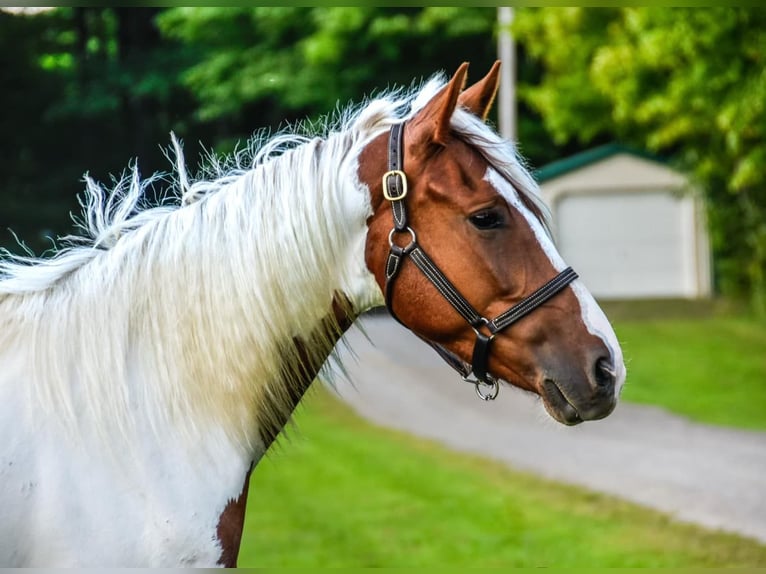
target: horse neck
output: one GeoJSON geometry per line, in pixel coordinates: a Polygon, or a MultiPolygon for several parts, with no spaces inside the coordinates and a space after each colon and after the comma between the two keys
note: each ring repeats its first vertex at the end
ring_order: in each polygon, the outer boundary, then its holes
{"type": "Polygon", "coordinates": [[[82,423],[80,400],[95,426],[110,421],[128,433],[147,424],[158,431],[178,429],[192,441],[212,425],[249,450],[265,449],[282,426],[342,332],[359,312],[381,299],[379,290],[364,264],[363,249],[370,206],[367,191],[356,179],[356,156],[342,153],[341,142],[315,140],[284,154],[234,180],[225,187],[138,230],[67,278],[67,289],[47,292],[47,309],[66,308],[67,312],[51,318],[40,344],[59,350],[38,372],[49,405],[68,401],[82,423]],[[75,375],[79,398],[73,398],[59,382],[75,375]],[[66,333],[71,338],[65,350],[53,342],[66,333]],[[145,421],[131,421],[129,413],[144,413],[145,421]],[[61,306],[51,303],[51,298],[60,298],[61,306]],[[64,293],[77,293],[70,301],[64,293]]]}

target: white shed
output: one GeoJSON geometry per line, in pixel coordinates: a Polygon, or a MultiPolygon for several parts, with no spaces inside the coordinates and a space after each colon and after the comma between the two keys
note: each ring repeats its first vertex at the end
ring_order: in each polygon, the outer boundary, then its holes
{"type": "Polygon", "coordinates": [[[692,192],[687,178],[661,161],[646,154],[613,144],[599,147],[547,165],[536,172],[543,198],[551,210],[553,232],[562,256],[579,274],[594,296],[605,299],[656,298],[698,298],[710,296],[712,289],[710,250],[702,203],[697,194],[692,192]]]}

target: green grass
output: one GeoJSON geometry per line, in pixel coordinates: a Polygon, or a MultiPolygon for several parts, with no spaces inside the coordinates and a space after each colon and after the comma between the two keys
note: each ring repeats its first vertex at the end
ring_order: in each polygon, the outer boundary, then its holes
{"type": "Polygon", "coordinates": [[[699,316],[621,320],[614,321],[614,327],[622,346],[628,370],[627,383],[622,396],[625,400],[661,406],[700,422],[757,430],[766,430],[766,323],[743,317],[708,315],[703,314],[699,316]]]}
{"type": "Polygon", "coordinates": [[[397,566],[540,566],[637,567],[766,566],[766,548],[751,541],[673,522],[665,516],[603,495],[551,482],[478,457],[457,454],[428,441],[376,428],[360,420],[325,391],[313,392],[297,415],[298,431],[291,430],[292,440],[282,440],[254,472],[239,566],[260,567],[397,566]]]}
{"type": "MultiPolygon", "coordinates": [[[[738,537],[675,522],[666,516],[604,495],[544,480],[481,458],[456,454],[431,442],[376,428],[360,420],[323,390],[312,394],[297,416],[299,433],[293,429],[294,440],[282,442],[255,470],[239,565],[264,567],[387,566],[626,567],[766,567],[766,546],[738,537]]],[[[627,400],[658,405],[701,422],[752,429],[766,429],[766,324],[740,316],[722,315],[708,305],[668,302],[607,309],[623,346],[629,374],[623,397],[627,400]]]]}

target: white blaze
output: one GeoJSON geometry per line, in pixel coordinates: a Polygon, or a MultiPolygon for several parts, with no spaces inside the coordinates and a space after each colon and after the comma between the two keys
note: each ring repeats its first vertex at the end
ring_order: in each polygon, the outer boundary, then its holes
{"type": "MultiPolygon", "coordinates": [[[[581,280],[577,279],[570,285],[578,300],[581,308],[581,316],[588,332],[600,338],[609,350],[615,369],[616,380],[615,391],[618,397],[625,380],[626,374],[621,348],[612,327],[602,310],[581,280]]],[[[542,224],[538,219],[523,203],[511,183],[494,169],[489,167],[484,179],[489,182],[508,203],[512,207],[524,216],[542,249],[549,259],[553,267],[559,272],[564,270],[567,266],[542,224]]]]}

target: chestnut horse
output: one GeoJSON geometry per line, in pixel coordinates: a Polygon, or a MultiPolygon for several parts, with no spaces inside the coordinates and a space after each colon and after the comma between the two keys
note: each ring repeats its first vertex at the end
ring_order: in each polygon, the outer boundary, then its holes
{"type": "Polygon", "coordinates": [[[73,239],[50,260],[5,257],[0,266],[0,558],[2,566],[235,566],[250,472],[275,438],[346,328],[365,310],[386,304],[397,319],[426,341],[475,384],[481,398],[493,399],[501,380],[538,394],[550,415],[566,425],[601,418],[612,412],[626,375],[620,349],[610,325],[573,270],[566,267],[549,237],[534,183],[513,149],[484,123],[498,86],[498,64],[479,82],[464,90],[466,63],[447,81],[438,76],[417,90],[394,92],[348,111],[320,137],[283,134],[254,144],[251,151],[214,164],[196,181],[187,175],[180,144],[173,138],[176,174],[169,192],[178,200],[147,208],[143,198],[148,182],[140,180],[136,166],[110,194],[87,178],[83,237],[73,239]]]}

